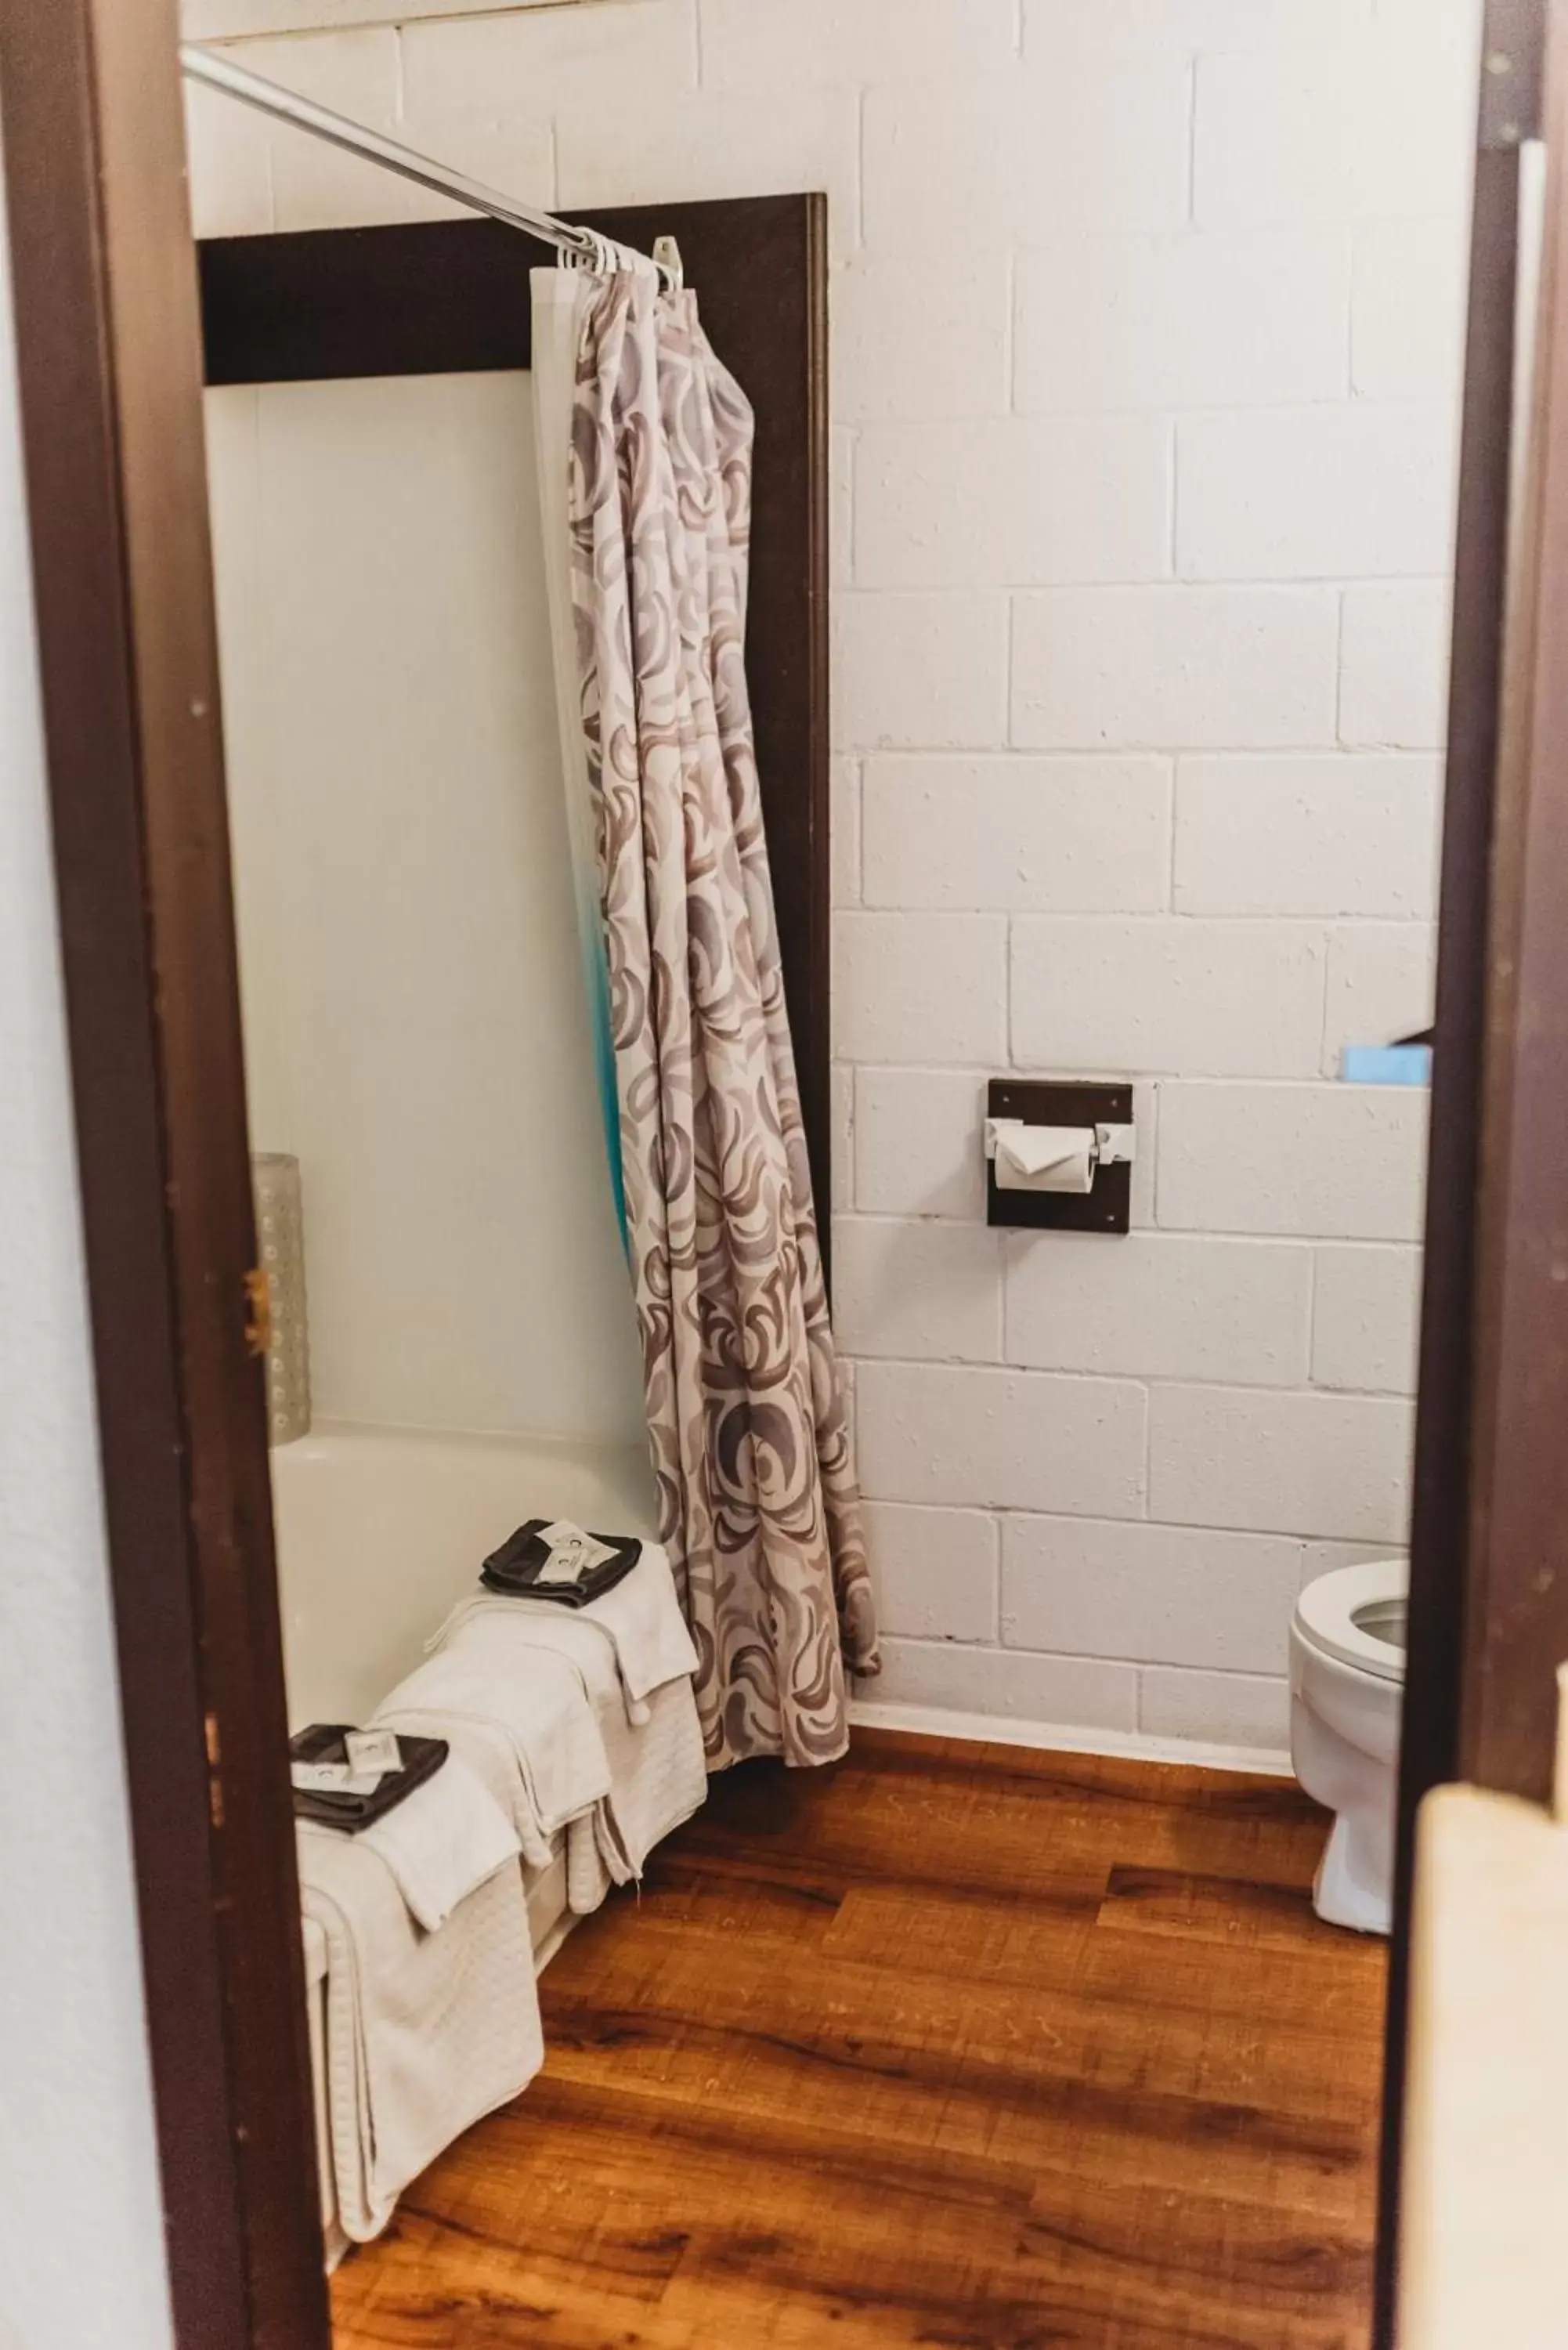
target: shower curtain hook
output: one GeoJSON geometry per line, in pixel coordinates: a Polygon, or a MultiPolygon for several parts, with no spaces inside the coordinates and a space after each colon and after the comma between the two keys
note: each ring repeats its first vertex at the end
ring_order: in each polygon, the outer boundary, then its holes
{"type": "Polygon", "coordinates": [[[683,266],[678,242],[672,234],[662,234],[655,240],[652,248],[652,257],[664,282],[666,290],[674,296],[683,291],[683,266]]]}

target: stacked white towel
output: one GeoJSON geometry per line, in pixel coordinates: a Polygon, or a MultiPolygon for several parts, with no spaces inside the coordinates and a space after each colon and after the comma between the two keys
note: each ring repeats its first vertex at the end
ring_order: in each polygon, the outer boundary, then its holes
{"type": "Polygon", "coordinates": [[[644,1542],[637,1565],[608,1592],[581,1608],[569,1609],[557,1601],[481,1591],[457,1606],[430,1646],[437,1650],[449,1645],[452,1634],[475,1617],[514,1617],[521,1612],[543,1624],[588,1625],[609,1648],[622,1687],[628,1721],[634,1728],[647,1725],[650,1695],[670,1681],[693,1676],[700,1662],[680,1603],[667,1551],[659,1544],[644,1542]]]}
{"type": "Polygon", "coordinates": [[[338,2221],[348,2239],[368,2241],[384,2227],[402,2189],[465,2128],[522,2092],[544,2062],[543,2040],[521,1870],[502,1865],[459,1901],[439,1931],[428,1932],[417,1922],[387,1860],[359,1837],[301,1823],[296,1836],[304,1916],[324,1939],[327,1957],[326,2095],[338,2221]]]}
{"type": "Polygon", "coordinates": [[[376,1725],[447,1739],[452,1752],[432,1780],[358,1837],[301,1823],[297,1844],[307,1939],[326,1953],[325,2097],[337,2220],[347,2238],[366,2241],[384,2226],[403,2187],[466,2126],[518,2094],[541,2065],[544,2053],[519,1854],[542,1869],[566,1834],[569,1906],[580,1913],[599,1906],[610,1885],[639,1878],[653,1846],[702,1804],[708,1779],[691,1679],[698,1663],[663,1549],[650,1545],[617,1590],[581,1610],[481,1593],[452,1612],[433,1653],[377,1710],[376,1725]]]}
{"type": "Polygon", "coordinates": [[[514,1823],[480,1776],[457,1753],[451,1753],[437,1773],[358,1835],[362,1846],[377,1853],[391,1872],[416,1921],[431,1933],[441,1929],[462,1900],[499,1868],[519,1858],[522,1845],[514,1823]]]}
{"type": "Polygon", "coordinates": [[[576,1815],[568,1846],[568,1900],[578,1913],[598,1907],[609,1883],[626,1883],[640,1877],[652,1847],[699,1808],[706,1797],[707,1777],[701,1730],[688,1672],[668,1680],[641,1703],[639,1725],[630,1723],[614,1650],[590,1620],[591,1611],[500,1602],[468,1612],[452,1626],[442,1655],[468,1659],[466,1669],[503,1681],[516,1673],[525,1659],[547,1655],[580,1676],[605,1759],[607,1786],[576,1815]]]}
{"type": "Polygon", "coordinates": [[[481,1591],[458,1604],[431,1644],[436,1652],[383,1703],[376,1721],[446,1736],[470,1758],[517,1816],[525,1857],[543,1866],[548,1835],[563,1824],[568,1827],[568,1905],[578,1914],[597,1907],[610,1886],[639,1878],[652,1847],[699,1808],[706,1796],[706,1764],[691,1679],[698,1662],[663,1546],[647,1543],[637,1565],[612,1592],[581,1608],[481,1591]],[[546,1714],[538,1692],[554,1688],[561,1711],[546,1714]]]}
{"type": "Polygon", "coordinates": [[[472,1646],[449,1645],[429,1659],[390,1693],[374,1715],[375,1726],[445,1738],[500,1798],[517,1828],[523,1852],[532,1867],[549,1866],[552,1837],[610,1793],[609,1760],[580,1669],[569,1659],[525,1643],[508,1643],[504,1656],[472,1646]]]}

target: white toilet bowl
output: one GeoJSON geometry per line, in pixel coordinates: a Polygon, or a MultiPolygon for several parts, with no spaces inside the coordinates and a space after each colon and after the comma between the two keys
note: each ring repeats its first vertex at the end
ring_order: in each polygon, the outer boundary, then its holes
{"type": "Polygon", "coordinates": [[[1314,1907],[1325,1920],[1366,1931],[1387,1934],[1391,1921],[1397,1774],[1405,1661],[1408,1576],[1403,1558],[1348,1566],[1318,1579],[1302,1591],[1291,1628],[1292,1760],[1297,1778],[1309,1794],[1337,1815],[1314,1884],[1314,1907]]]}

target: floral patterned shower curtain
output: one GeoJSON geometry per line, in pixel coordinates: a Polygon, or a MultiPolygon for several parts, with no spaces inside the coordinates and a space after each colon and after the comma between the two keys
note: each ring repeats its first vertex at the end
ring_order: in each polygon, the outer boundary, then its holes
{"type": "Polygon", "coordinates": [[[751,480],[752,411],[707,344],[693,296],[628,269],[592,280],[582,303],[570,463],[572,571],[585,735],[597,817],[628,1230],[662,1524],[701,1660],[697,1690],[711,1770],[760,1753],[803,1764],[830,1761],[846,1747],[846,1669],[875,1671],[877,1635],[837,1362],[830,1327],[781,971],[743,659],[751,480]]]}

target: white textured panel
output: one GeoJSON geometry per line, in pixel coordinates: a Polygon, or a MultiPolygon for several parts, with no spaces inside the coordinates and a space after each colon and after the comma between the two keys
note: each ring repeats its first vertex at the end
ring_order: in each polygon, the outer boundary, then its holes
{"type": "Polygon", "coordinates": [[[1109,1243],[1098,1234],[1016,1232],[1010,1241],[1007,1258],[1005,1355],[1009,1362],[1058,1370],[1281,1385],[1305,1381],[1308,1365],[1312,1279],[1311,1251],[1300,1245],[1194,1239],[1166,1233],[1135,1233],[1109,1243]]]}
{"type": "Polygon", "coordinates": [[[829,288],[834,415],[841,421],[935,418],[999,414],[1009,406],[1009,357],[1012,260],[1007,251],[981,244],[956,249],[947,260],[905,248],[863,249],[846,256],[832,276],[829,288]],[[931,293],[934,281],[942,286],[943,330],[931,332],[931,293]]]}
{"type": "Polygon", "coordinates": [[[1338,598],[1325,589],[1201,588],[1172,586],[1063,589],[1018,597],[1014,606],[1011,739],[1020,746],[1065,749],[1309,746],[1334,741],[1338,598]]]}
{"type": "Polygon", "coordinates": [[[703,78],[713,88],[763,91],[834,80],[861,86],[909,77],[971,72],[1011,62],[1015,45],[1015,0],[898,0],[896,16],[876,0],[790,0],[786,7],[758,4],[758,0],[702,0],[703,78]]]}
{"type": "Polygon", "coordinates": [[[1002,1357],[1002,1235],[982,1227],[959,1223],[846,1218],[836,1221],[834,1234],[834,1320],[839,1346],[852,1356],[995,1362],[1002,1357]]]}
{"type": "Polygon", "coordinates": [[[1334,1085],[1249,1085],[1168,1084],[1161,1088],[1158,1209],[1162,1227],[1247,1233],[1415,1241],[1422,1229],[1428,1098],[1423,1089],[1334,1085]]]}
{"type": "Polygon", "coordinates": [[[1413,1394],[1416,1389],[1422,1260],[1418,1249],[1331,1247],[1316,1251],[1312,1367],[1313,1381],[1322,1387],[1413,1394]]]}
{"type": "Polygon", "coordinates": [[[1205,57],[1198,62],[1194,213],[1202,224],[1355,221],[1435,213],[1462,216],[1468,199],[1473,141],[1477,53],[1471,26],[1437,26],[1424,8],[1404,28],[1387,25],[1371,37],[1292,50],[1205,57]]]}
{"type": "Polygon", "coordinates": [[[1043,59],[1053,49],[1089,46],[1163,47],[1182,52],[1315,46],[1366,24],[1374,0],[1097,0],[1089,7],[1081,0],[1023,0],[1026,55],[1043,59]]]}
{"type": "MultiPolygon", "coordinates": [[[[260,120],[267,148],[274,226],[286,232],[318,226],[351,226],[439,216],[453,211],[441,200],[377,166],[295,129],[254,116],[234,100],[214,97],[232,120],[228,136],[244,151],[260,120]]],[[[246,47],[243,59],[247,69],[384,133],[396,129],[399,88],[397,34],[385,28],[321,34],[315,38],[258,41],[246,47]]],[[[227,147],[217,117],[208,140],[206,153],[227,147]]],[[[202,210],[202,180],[197,180],[194,204],[202,210]]],[[[201,172],[204,158],[198,153],[192,170],[201,172]]]]}
{"type": "Polygon", "coordinates": [[[534,115],[610,96],[616,88],[641,89],[651,101],[680,97],[696,88],[698,56],[695,0],[593,0],[591,5],[492,15],[483,21],[406,26],[401,42],[405,101],[410,114],[431,121],[486,112],[493,119],[525,111],[534,115]]]}
{"type": "Polygon", "coordinates": [[[1124,1731],[1137,1728],[1137,1672],[1129,1666],[1074,1658],[1055,1658],[897,1638],[882,1643],[883,1671],[876,1681],[863,1684],[863,1692],[877,1700],[1023,1721],[1086,1725],[1124,1731]]]}
{"type": "Polygon", "coordinates": [[[1021,410],[1132,410],[1334,399],[1347,392],[1345,320],[1351,265],[1349,238],[1342,231],[1285,230],[1071,239],[1018,255],[1015,395],[1021,410]]]}
{"type": "Polygon", "coordinates": [[[855,1122],[855,1205],[865,1213],[982,1219],[985,1212],[985,1180],[981,1141],[986,1088],[984,1080],[974,1075],[931,1069],[867,1068],[857,1074],[855,1122]]]}
{"type": "MultiPolygon", "coordinates": [[[[556,199],[554,129],[550,114],[535,91],[529,105],[510,109],[501,117],[493,108],[431,118],[405,105],[398,128],[399,138],[482,182],[517,193],[527,203],[554,210],[556,199]]],[[[428,200],[429,210],[461,220],[473,217],[458,205],[446,206],[433,197],[428,200]]],[[[600,0],[584,0],[584,5],[600,5],[600,0]]]]}
{"type": "Polygon", "coordinates": [[[275,387],[210,394],[216,559],[254,1142],[301,1159],[316,1409],[329,1418],[449,1427],[637,1437],[642,1418],[638,1341],[610,1199],[573,913],[525,376],[470,375],[275,387]],[[227,411],[244,417],[259,400],[259,470],[248,482],[227,411]],[[552,1147],[541,1149],[541,1105],[547,1105],[552,1147]]]}
{"type": "Polygon", "coordinates": [[[885,1635],[994,1644],[998,1623],[998,1530],[994,1520],[978,1512],[908,1507],[890,1503],[871,1503],[865,1506],[867,1544],[877,1596],[879,1627],[885,1635]]]}
{"type": "Polygon", "coordinates": [[[838,594],[833,614],[835,666],[833,723],[836,744],[847,750],[892,745],[937,748],[997,745],[1006,738],[1008,690],[1008,604],[1003,594],[838,594]]]}
{"type": "Polygon", "coordinates": [[[1325,756],[1189,758],[1179,763],[1177,782],[1175,894],[1178,909],[1194,914],[1431,917],[1436,908],[1442,764],[1433,754],[1338,754],[1325,756]]]}
{"type": "Polygon", "coordinates": [[[264,234],[273,228],[269,129],[261,115],[193,82],[183,85],[192,230],[197,237],[264,234]]]}
{"type": "Polygon", "coordinates": [[[1352,323],[1352,367],[1356,393],[1376,399],[1456,399],[1462,375],[1469,237],[1463,213],[1434,220],[1383,223],[1366,231],[1357,241],[1352,323]]]}
{"type": "Polygon", "coordinates": [[[1167,763],[1152,758],[947,758],[906,756],[876,758],[867,764],[864,790],[866,901],[879,906],[1060,910],[1155,910],[1165,906],[1168,890],[1170,777],[1167,763]]]}
{"type": "Polygon", "coordinates": [[[1146,1395],[1141,1388],[1121,1381],[1064,1378],[994,1369],[867,1362],[857,1375],[861,1482],[871,1497],[1111,1516],[1141,1516],[1144,1498],[1146,1395]]]}
{"type": "Polygon", "coordinates": [[[856,466],[856,579],[861,587],[963,587],[1158,579],[1170,572],[1170,434],[1161,418],[1075,416],[868,425],[860,436],[856,466]]]}
{"type": "Polygon", "coordinates": [[[1383,1561],[1391,1555],[1391,1545],[1386,1543],[1336,1541],[1330,1538],[1306,1542],[1303,1546],[1300,1586],[1303,1591],[1309,1584],[1345,1566],[1383,1561]]]}
{"type": "Polygon", "coordinates": [[[1005,919],[989,915],[901,915],[860,911],[843,914],[836,919],[835,1003],[837,1052],[857,1061],[959,1064],[980,1067],[1005,1065],[1005,919]]]}
{"type": "Polygon", "coordinates": [[[1380,1397],[1285,1393],[1248,1388],[1174,1386],[1156,1388],[1150,1398],[1150,1515],[1192,1524],[1401,1543],[1406,1535],[1414,1412],[1403,1400],[1380,1397]]]}
{"type": "Polygon", "coordinates": [[[1031,73],[934,77],[925,83],[875,85],[867,95],[865,124],[866,222],[868,241],[922,246],[951,238],[955,198],[989,237],[1036,235],[1043,222],[1054,226],[1175,225],[1187,213],[1189,122],[1189,74],[1183,59],[1131,62],[1123,58],[1031,73]]]}
{"type": "Polygon", "coordinates": [[[1442,746],[1447,735],[1451,595],[1449,580],[1362,583],[1347,588],[1344,599],[1339,733],[1346,744],[1419,748],[1442,746]]]}
{"type": "Polygon", "coordinates": [[[1290,1684],[1283,1677],[1268,1679],[1225,1672],[1197,1671],[1149,1667],[1140,1676],[1139,1728],[1149,1735],[1283,1752],[1289,1747],[1290,1684]]]}
{"type": "Polygon", "coordinates": [[[1012,930],[1012,1045],[1016,1064],[1062,1070],[1282,1076],[1315,1075],[1320,1060],[1325,953],[1322,936],[1296,925],[1201,921],[1173,916],[1116,920],[1087,917],[1018,920],[1012,930]]]}
{"type": "Polygon", "coordinates": [[[199,42],[235,39],[257,36],[306,33],[451,16],[480,16],[489,13],[511,13],[518,9],[602,5],[602,0],[180,0],[182,38],[199,42]]]}
{"type": "Polygon", "coordinates": [[[596,97],[588,93],[562,106],[556,117],[558,196],[566,209],[821,191],[828,195],[829,234],[836,251],[858,241],[859,116],[853,92],[811,92],[739,97],[716,94],[646,103],[633,85],[616,84],[596,97]]]}
{"type": "Polygon", "coordinates": [[[1451,400],[1416,402],[1347,402],[1318,407],[1218,412],[1179,420],[1177,439],[1177,570],[1189,578],[1211,580],[1281,580],[1440,572],[1450,561],[1457,456],[1457,412],[1451,400]]]}
{"type": "MultiPolygon", "coordinates": [[[[849,1064],[836,1061],[831,1069],[832,1162],[832,1209],[835,1213],[847,1212],[853,1206],[854,1170],[854,1107],[855,1071],[849,1064]]],[[[822,1203],[817,1201],[819,1216],[822,1203]]]]}
{"type": "Polygon", "coordinates": [[[1344,926],[1331,932],[1323,1066],[1324,1076],[1339,1075],[1346,1045],[1386,1045],[1431,1026],[1434,1012],[1436,927],[1427,923],[1384,924],[1366,923],[1344,926]]]}
{"type": "Polygon", "coordinates": [[[862,896],[861,818],[861,762],[840,754],[832,758],[830,769],[830,815],[832,858],[831,899],[835,910],[858,905],[862,896]]]}
{"type": "Polygon", "coordinates": [[[1286,1538],[1178,1528],[1157,1524],[1014,1516],[1003,1522],[1002,1596],[1003,1638],[1009,1646],[1247,1672],[1282,1670],[1298,1583],[1301,1544],[1286,1538]]]}

